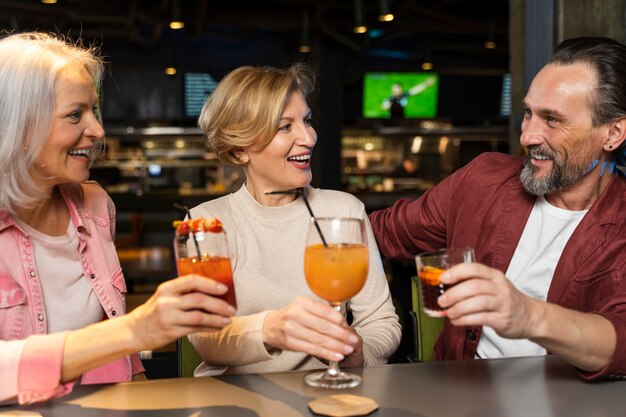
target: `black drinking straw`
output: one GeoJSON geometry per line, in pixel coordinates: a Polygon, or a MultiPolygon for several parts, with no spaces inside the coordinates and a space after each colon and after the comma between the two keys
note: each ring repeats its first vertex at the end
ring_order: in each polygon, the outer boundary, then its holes
{"type": "MultiPolygon", "coordinates": [[[[194,231],[190,229],[190,233],[194,242],[197,252],[198,256],[198,260],[202,260],[202,255],[200,251],[199,245],[197,239],[196,239],[194,231]]],[[[186,212],[188,219],[191,220],[192,218],[190,211],[190,209],[186,206],[176,203],[172,205],[176,208],[186,212]]]]}
{"type": "Polygon", "coordinates": [[[296,189],[287,190],[279,191],[269,191],[264,194],[294,194],[298,196],[302,197],[303,200],[308,210],[317,230],[320,237],[325,248],[328,248],[328,245],[324,237],[320,227],[310,205],[306,196],[302,188],[298,188],[296,189]]]}

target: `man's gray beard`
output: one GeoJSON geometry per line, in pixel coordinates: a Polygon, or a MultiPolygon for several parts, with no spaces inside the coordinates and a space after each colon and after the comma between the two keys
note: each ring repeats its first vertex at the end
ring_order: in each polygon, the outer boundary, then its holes
{"type": "Polygon", "coordinates": [[[589,172],[591,164],[583,166],[567,166],[567,164],[553,159],[553,167],[545,177],[538,179],[534,176],[538,169],[530,162],[530,155],[526,155],[524,163],[524,166],[520,173],[519,178],[527,192],[533,195],[539,196],[560,190],[576,183],[589,172]],[[570,172],[565,173],[568,168],[570,172]]]}

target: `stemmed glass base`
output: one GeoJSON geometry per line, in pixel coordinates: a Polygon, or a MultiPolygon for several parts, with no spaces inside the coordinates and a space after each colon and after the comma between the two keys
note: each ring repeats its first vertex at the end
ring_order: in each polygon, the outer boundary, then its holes
{"type": "MultiPolygon", "coordinates": [[[[369,266],[369,257],[366,239],[366,219],[348,218],[315,218],[311,212],[312,219],[307,232],[307,244],[304,257],[304,270],[307,283],[312,292],[322,299],[327,300],[333,308],[341,314],[341,308],[342,304],[358,293],[366,282],[369,266]]],[[[331,361],[326,372],[317,372],[305,376],[305,381],[308,385],[321,388],[340,389],[356,387],[361,383],[361,377],[350,373],[341,371],[336,361],[331,361]]],[[[345,362],[352,363],[356,361],[356,357],[345,362]]],[[[346,357],[342,354],[336,354],[336,358],[346,357]]]]}
{"type": "MultiPolygon", "coordinates": [[[[358,375],[352,373],[341,371],[338,362],[334,361],[331,361],[326,371],[321,371],[309,374],[305,378],[305,382],[310,386],[321,388],[342,389],[356,387],[361,383],[362,378],[358,375]]],[[[332,307],[337,311],[341,311],[341,305],[333,305],[332,307]]]]}
{"type": "Polygon", "coordinates": [[[361,377],[357,375],[339,370],[336,374],[332,374],[330,368],[326,371],[322,371],[309,374],[305,377],[305,382],[310,386],[321,388],[342,389],[356,387],[361,383],[361,377]]]}

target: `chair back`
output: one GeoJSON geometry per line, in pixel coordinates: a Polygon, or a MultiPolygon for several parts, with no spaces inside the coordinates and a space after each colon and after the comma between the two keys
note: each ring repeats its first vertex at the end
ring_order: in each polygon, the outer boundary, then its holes
{"type": "Polygon", "coordinates": [[[189,340],[186,335],[177,340],[178,373],[179,377],[194,377],[194,372],[197,367],[202,361],[202,359],[189,340]]]}
{"type": "Polygon", "coordinates": [[[412,296],[412,308],[411,315],[414,321],[414,339],[415,359],[419,362],[428,362],[434,360],[434,346],[437,339],[443,328],[444,322],[444,318],[437,318],[431,317],[425,314],[422,307],[423,303],[421,292],[419,289],[419,278],[414,276],[411,280],[412,296]]]}

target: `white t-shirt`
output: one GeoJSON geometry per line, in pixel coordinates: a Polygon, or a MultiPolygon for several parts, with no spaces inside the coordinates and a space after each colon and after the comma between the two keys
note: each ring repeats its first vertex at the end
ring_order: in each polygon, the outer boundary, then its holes
{"type": "MultiPolygon", "coordinates": [[[[563,250],[570,237],[588,210],[570,211],[552,206],[542,196],[537,198],[508,269],[505,275],[519,291],[534,298],[545,301],[556,266],[563,250]]],[[[490,358],[541,355],[545,355],[547,350],[527,339],[508,339],[500,337],[493,329],[487,326],[483,326],[482,334],[477,349],[476,358],[490,358]]]]}
{"type": "Polygon", "coordinates": [[[18,222],[23,229],[30,235],[33,245],[34,257],[43,296],[49,333],[78,329],[102,320],[104,316],[104,312],[100,303],[84,275],[81,265],[78,252],[79,240],[73,225],[69,222],[66,234],[62,236],[50,236],[42,233],[22,222],[18,222]]]}

